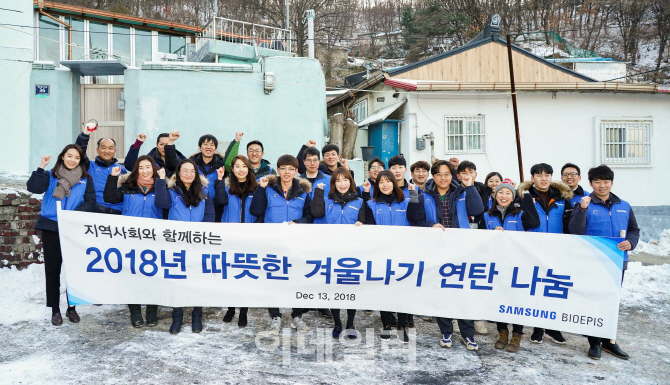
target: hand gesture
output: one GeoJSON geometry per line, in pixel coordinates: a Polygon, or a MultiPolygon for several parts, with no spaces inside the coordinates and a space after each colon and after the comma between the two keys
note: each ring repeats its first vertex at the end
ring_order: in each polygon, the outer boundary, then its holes
{"type": "Polygon", "coordinates": [[[341,160],[339,160],[342,167],[346,169],[349,169],[348,162],[346,159],[342,158],[339,159],[341,160]]]}
{"type": "Polygon", "coordinates": [[[498,226],[494,229],[497,230],[504,231],[503,227],[499,226],[498,226]]]}
{"type": "Polygon", "coordinates": [[[473,186],[474,182],[474,178],[469,175],[464,175],[461,180],[462,183],[464,187],[466,187],[473,186]]]}
{"type": "Polygon", "coordinates": [[[235,141],[240,142],[244,134],[243,132],[236,132],[235,135],[235,141]]]}
{"type": "Polygon", "coordinates": [[[319,183],[318,185],[317,183],[317,188],[322,189],[324,188],[325,184],[323,183],[319,183]]]}
{"type": "Polygon", "coordinates": [[[416,189],[416,185],[415,185],[411,183],[408,184],[408,189],[411,191],[415,191],[416,189]]]}
{"type": "Polygon", "coordinates": [[[44,155],[41,159],[41,162],[39,168],[41,168],[43,169],[49,164],[51,156],[49,155],[45,156],[44,155]]]}
{"type": "Polygon", "coordinates": [[[619,250],[622,251],[628,251],[632,249],[632,246],[630,242],[626,240],[622,242],[621,242],[617,245],[619,250]]]}
{"type": "Polygon", "coordinates": [[[269,181],[267,176],[263,176],[265,177],[260,178],[259,183],[260,187],[265,188],[268,186],[269,181]]]}
{"type": "Polygon", "coordinates": [[[86,123],[82,132],[84,135],[88,135],[97,129],[97,125],[96,122],[92,121],[88,121],[90,122],[86,123]]]}
{"type": "Polygon", "coordinates": [[[362,222],[358,221],[356,221],[355,226],[359,227],[357,226],[362,226],[363,224],[362,222]]]}
{"type": "Polygon", "coordinates": [[[308,148],[315,147],[316,145],[316,141],[311,139],[307,141],[306,145],[308,148]]]}
{"type": "Polygon", "coordinates": [[[437,223],[433,225],[430,227],[434,228],[443,229],[441,230],[445,231],[445,229],[443,225],[439,223],[437,223]]]}
{"type": "Polygon", "coordinates": [[[512,180],[511,179],[510,183],[515,189],[517,185],[517,182],[512,180]]]}
{"type": "Polygon", "coordinates": [[[136,138],[137,141],[143,142],[145,141],[147,137],[146,134],[141,133],[137,135],[136,138]]]}
{"type": "Polygon", "coordinates": [[[580,205],[582,209],[588,209],[589,204],[591,201],[591,200],[590,196],[583,196],[581,199],[580,205]]]}
{"type": "Polygon", "coordinates": [[[158,177],[161,179],[165,179],[166,175],[165,169],[163,168],[161,168],[157,170],[158,177]]]}
{"type": "Polygon", "coordinates": [[[169,134],[168,140],[168,144],[172,145],[180,136],[179,131],[171,131],[169,134]]]}
{"type": "Polygon", "coordinates": [[[371,182],[370,184],[369,180],[366,180],[362,185],[364,192],[370,192],[371,186],[371,182]]]}
{"type": "Polygon", "coordinates": [[[111,171],[111,175],[117,177],[115,176],[119,176],[121,172],[121,168],[119,167],[113,167],[111,171]]]}
{"type": "Polygon", "coordinates": [[[449,163],[451,163],[456,169],[460,163],[459,159],[455,157],[453,157],[449,159],[449,163]]]}
{"type": "Polygon", "coordinates": [[[216,170],[217,174],[217,175],[218,180],[223,180],[223,177],[225,173],[225,171],[224,167],[221,167],[216,170]]]}

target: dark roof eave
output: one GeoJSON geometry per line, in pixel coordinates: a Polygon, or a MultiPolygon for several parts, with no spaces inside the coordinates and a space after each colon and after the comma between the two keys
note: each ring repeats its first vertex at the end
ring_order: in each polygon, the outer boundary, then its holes
{"type": "MultiPolygon", "coordinates": [[[[388,71],[387,72],[391,77],[420,67],[466,51],[486,44],[494,42],[506,46],[506,42],[499,38],[495,37],[490,37],[476,41],[472,41],[462,46],[444,53],[433,56],[411,64],[388,71]]],[[[518,46],[512,44],[512,49],[517,52],[522,54],[530,58],[538,61],[555,69],[589,82],[597,82],[597,80],[568,69],[559,65],[550,62],[525,50],[518,46]]]]}
{"type": "Polygon", "coordinates": [[[385,79],[384,72],[379,72],[371,79],[367,79],[354,85],[351,90],[327,102],[327,109],[339,103],[347,100],[359,92],[362,92],[375,85],[381,81],[385,79]]]}

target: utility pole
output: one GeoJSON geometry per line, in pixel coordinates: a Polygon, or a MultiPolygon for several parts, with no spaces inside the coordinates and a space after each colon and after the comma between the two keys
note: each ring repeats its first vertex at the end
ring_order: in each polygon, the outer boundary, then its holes
{"type": "Polygon", "coordinates": [[[285,29],[289,30],[290,29],[289,14],[289,0],[285,0],[286,8],[286,20],[285,29]]]}
{"type": "Polygon", "coordinates": [[[511,86],[511,92],[513,108],[513,112],[515,128],[518,163],[520,179],[520,183],[524,181],[521,147],[519,127],[517,107],[516,93],[514,75],[513,62],[512,55],[511,38],[508,32],[507,39],[507,49],[508,53],[509,67],[511,86]]]}

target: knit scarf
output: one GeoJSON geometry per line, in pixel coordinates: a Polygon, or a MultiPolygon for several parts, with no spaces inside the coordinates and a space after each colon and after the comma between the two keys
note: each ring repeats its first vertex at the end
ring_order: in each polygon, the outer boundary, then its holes
{"type": "Polygon", "coordinates": [[[71,187],[78,183],[82,176],[82,170],[80,166],[78,166],[71,170],[67,169],[64,165],[58,169],[58,174],[53,176],[58,178],[57,185],[52,195],[55,198],[61,200],[65,197],[69,197],[71,192],[71,187]]]}
{"type": "Polygon", "coordinates": [[[138,187],[140,187],[142,191],[145,195],[146,195],[150,189],[154,186],[154,178],[151,177],[147,178],[142,178],[138,176],[137,181],[136,180],[138,187]]]}

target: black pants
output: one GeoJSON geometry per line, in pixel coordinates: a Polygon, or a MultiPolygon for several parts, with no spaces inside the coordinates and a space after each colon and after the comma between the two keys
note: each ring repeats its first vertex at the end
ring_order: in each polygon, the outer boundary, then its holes
{"type": "Polygon", "coordinates": [[[224,209],[224,206],[215,205],[215,223],[220,223],[221,221],[224,209]]]}
{"type": "MultiPolygon", "coordinates": [[[[354,309],[348,309],[347,312],[347,327],[352,327],[353,325],[354,320],[356,312],[356,310],[354,309]]],[[[331,312],[333,316],[335,326],[342,326],[340,315],[340,309],[331,309],[331,312]]]]}
{"type": "MultiPolygon", "coordinates": [[[[279,308],[268,308],[269,314],[271,318],[281,317],[282,315],[279,310],[279,308]]],[[[303,313],[303,309],[301,308],[294,308],[293,310],[292,308],[291,318],[300,317],[303,313]]]]}
{"type": "MultiPolygon", "coordinates": [[[[392,325],[391,324],[393,316],[393,312],[380,311],[381,320],[384,327],[392,325]]],[[[397,316],[398,328],[402,328],[406,327],[409,319],[410,314],[404,313],[399,313],[398,311],[397,316]]]]}
{"type": "Polygon", "coordinates": [[[61,251],[59,233],[55,231],[46,230],[42,230],[42,239],[44,254],[45,280],[46,282],[46,307],[58,308],[60,300],[60,277],[62,262],[62,255],[61,251]]]}
{"type": "MultiPolygon", "coordinates": [[[[513,332],[516,333],[523,334],[523,325],[513,324],[513,332]]],[[[508,330],[508,325],[507,323],[497,322],[497,330],[499,331],[504,330],[508,330]]]]}
{"type": "MultiPolygon", "coordinates": [[[[595,337],[591,336],[587,336],[588,340],[590,344],[599,344],[604,341],[606,342],[610,341],[608,339],[604,338],[595,337]]],[[[623,284],[624,277],[628,262],[626,260],[624,263],[624,267],[622,273],[622,279],[621,283],[623,284]]]]}
{"type": "MultiPolygon", "coordinates": [[[[179,307],[173,308],[172,315],[174,317],[183,317],[183,308],[179,307]]],[[[203,307],[193,307],[192,315],[193,314],[202,316],[203,311],[203,307]]]]}
{"type": "MultiPolygon", "coordinates": [[[[137,304],[129,304],[128,307],[131,314],[134,313],[141,313],[141,305],[137,304]]],[[[146,311],[148,314],[154,312],[152,313],[157,313],[157,311],[158,305],[146,305],[146,311]]]]}
{"type": "MultiPolygon", "coordinates": [[[[240,314],[247,314],[248,310],[248,307],[244,307],[240,308],[240,314]]],[[[228,311],[233,311],[231,312],[235,313],[235,307],[228,307],[228,311]]]]}

